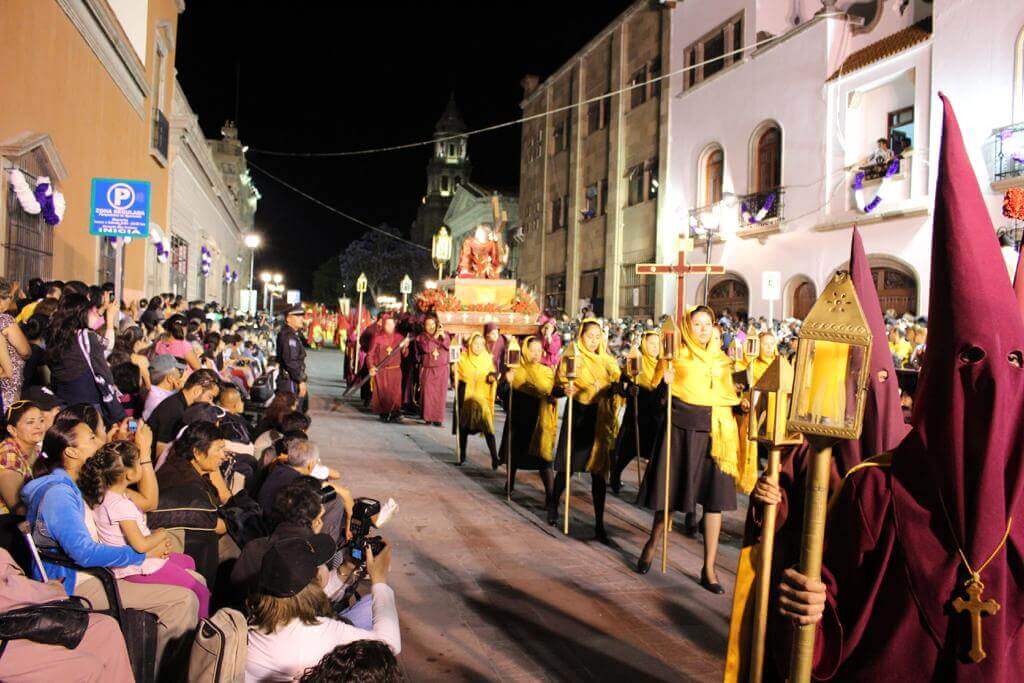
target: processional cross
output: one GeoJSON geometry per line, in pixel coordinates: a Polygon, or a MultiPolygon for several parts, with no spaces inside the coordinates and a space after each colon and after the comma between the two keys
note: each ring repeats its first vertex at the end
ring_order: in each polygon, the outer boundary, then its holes
{"type": "Polygon", "coordinates": [[[972,645],[968,654],[971,660],[975,663],[982,661],[987,655],[983,648],[982,614],[994,615],[1000,608],[999,603],[993,599],[982,600],[981,595],[984,589],[984,585],[976,579],[972,579],[967,583],[966,592],[970,599],[965,600],[957,596],[952,602],[952,606],[957,613],[969,612],[971,625],[972,645]]]}
{"type": "Polygon", "coordinates": [[[711,275],[725,273],[724,265],[708,264],[688,264],[685,256],[694,249],[694,240],[683,233],[679,237],[679,250],[676,264],[637,264],[634,271],[639,275],[675,275],[677,280],[675,318],[678,325],[683,325],[686,311],[685,294],[685,276],[691,274],[711,275]]]}

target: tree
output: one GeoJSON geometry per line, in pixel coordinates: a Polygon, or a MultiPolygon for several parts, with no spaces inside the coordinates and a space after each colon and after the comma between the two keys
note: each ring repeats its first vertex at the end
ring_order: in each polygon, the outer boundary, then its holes
{"type": "Polygon", "coordinates": [[[332,306],[336,305],[338,298],[342,296],[343,288],[339,264],[340,254],[333,256],[317,267],[313,274],[313,291],[312,298],[316,302],[332,306]]]}
{"type": "MultiPolygon", "coordinates": [[[[413,280],[415,292],[434,271],[429,251],[398,240],[376,231],[369,231],[361,238],[351,243],[338,257],[341,281],[348,292],[354,292],[356,279],[365,272],[368,282],[368,292],[373,302],[381,295],[389,294],[400,297],[399,283],[406,274],[413,280]]],[[[391,235],[399,236],[398,231],[384,222],[379,228],[391,235]]]]}

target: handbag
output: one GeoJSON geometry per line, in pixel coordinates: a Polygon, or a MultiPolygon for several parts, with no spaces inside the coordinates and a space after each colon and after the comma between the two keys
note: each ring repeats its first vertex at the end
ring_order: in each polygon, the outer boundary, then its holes
{"type": "Polygon", "coordinates": [[[80,330],[77,336],[78,345],[84,356],[87,365],[93,377],[97,391],[101,399],[101,409],[105,422],[109,424],[123,420],[126,416],[124,409],[120,399],[121,395],[117,388],[108,383],[104,377],[96,372],[93,366],[91,358],[91,344],[88,334],[89,330],[80,330]]]}
{"type": "Polygon", "coordinates": [[[0,638],[5,642],[14,639],[26,639],[34,642],[51,645],[59,645],[69,649],[77,648],[84,636],[88,625],[91,607],[87,601],[79,596],[71,596],[70,598],[25,606],[0,614],[0,638]]]}
{"type": "Polygon", "coordinates": [[[219,509],[219,514],[225,522],[228,534],[241,549],[251,540],[267,536],[269,532],[265,523],[262,508],[246,491],[242,490],[237,493],[223,505],[219,509]]]}

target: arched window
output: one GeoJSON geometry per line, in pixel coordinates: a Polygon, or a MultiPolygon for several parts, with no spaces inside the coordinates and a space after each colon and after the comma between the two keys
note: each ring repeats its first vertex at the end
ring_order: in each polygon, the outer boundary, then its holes
{"type": "Polygon", "coordinates": [[[781,132],[778,127],[773,125],[766,128],[757,138],[756,143],[755,188],[758,193],[766,193],[774,190],[781,185],[782,158],[781,160],[782,142],[781,132]]]}
{"type": "Polygon", "coordinates": [[[715,146],[706,151],[702,157],[700,172],[700,190],[698,194],[702,202],[702,206],[710,206],[720,201],[723,193],[724,169],[724,153],[721,147],[715,146]]]}
{"type": "Polygon", "coordinates": [[[707,303],[717,315],[721,314],[725,309],[734,314],[746,314],[749,310],[749,291],[746,283],[736,276],[727,275],[716,282],[712,281],[707,299],[707,303]]]}

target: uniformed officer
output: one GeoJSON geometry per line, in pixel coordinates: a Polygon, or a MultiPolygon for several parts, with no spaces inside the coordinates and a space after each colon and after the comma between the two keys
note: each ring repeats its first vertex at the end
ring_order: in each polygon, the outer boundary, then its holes
{"type": "Polygon", "coordinates": [[[307,383],[305,363],[306,351],[298,332],[304,325],[305,309],[300,306],[293,306],[285,312],[284,324],[278,334],[277,339],[277,351],[279,367],[279,373],[277,383],[277,392],[286,391],[296,393],[301,399],[303,412],[308,406],[307,383]]]}

